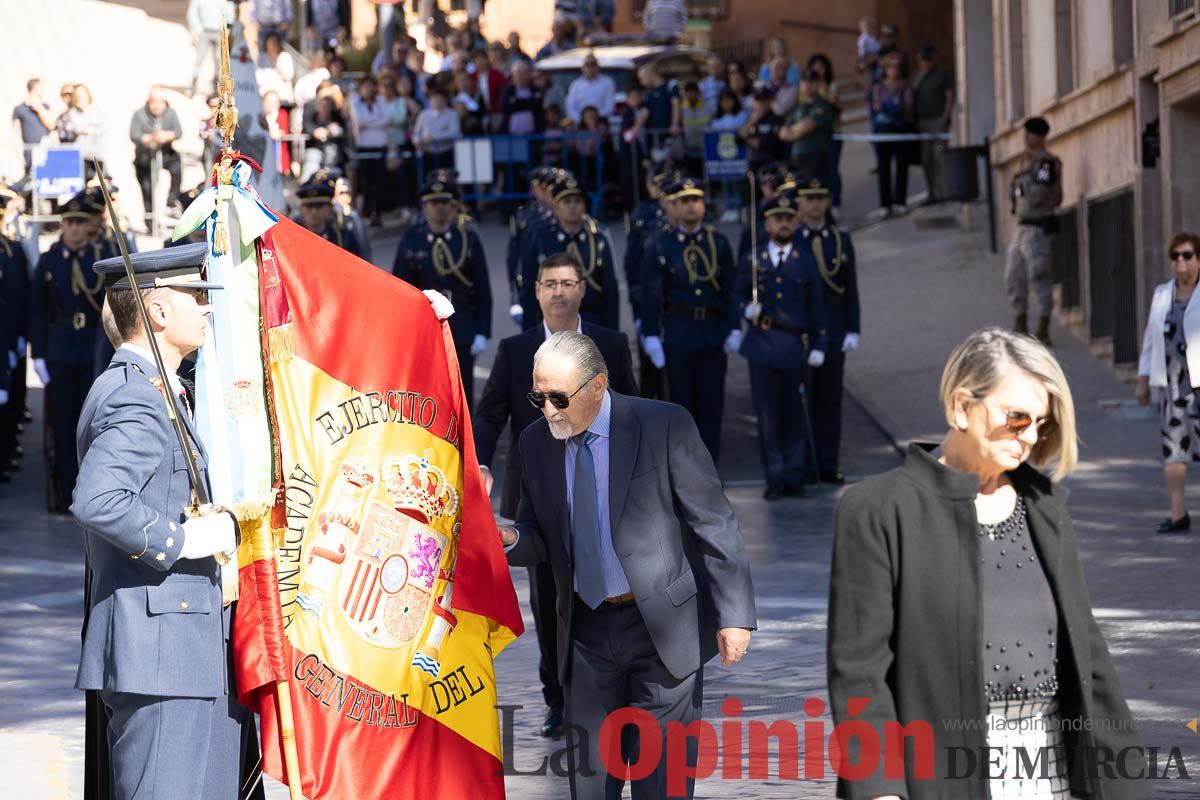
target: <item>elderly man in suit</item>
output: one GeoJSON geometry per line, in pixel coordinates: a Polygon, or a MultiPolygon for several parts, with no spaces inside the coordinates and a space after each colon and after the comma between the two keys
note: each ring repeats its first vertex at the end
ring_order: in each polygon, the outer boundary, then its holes
{"type": "Polygon", "coordinates": [[[207,481],[204,448],[193,427],[185,393],[176,373],[184,356],[203,345],[209,311],[207,291],[222,288],[204,281],[201,274],[209,247],[202,243],[133,255],[138,290],[143,296],[152,331],[145,331],[135,299],[119,258],[98,262],[94,268],[108,287],[108,303],[121,343],[109,367],[94,383],[84,405],[78,430],[80,470],[70,509],[84,530],[89,567],[88,614],[76,687],[100,692],[108,714],[108,736],[113,798],[237,798],[243,724],[249,724],[249,712],[237,702],[228,654],[230,611],[222,602],[218,557],[234,552],[238,526],[228,512],[187,517],[194,491],[184,467],[189,454],[198,461],[201,479],[207,481]],[[185,453],[168,417],[168,403],[184,422],[190,440],[185,453]],[[167,375],[160,375],[151,351],[150,335],[157,343],[167,375]]]}
{"type": "MultiPolygon", "coordinates": [[[[581,332],[596,343],[611,374],[613,389],[623,394],[638,395],[638,389],[632,369],[630,349],[626,334],[582,321],[579,311],[586,288],[582,266],[572,253],[560,253],[547,257],[539,268],[535,290],[543,321],[529,330],[501,341],[493,367],[473,418],[476,450],[486,486],[490,492],[493,479],[490,467],[504,426],[511,421],[508,453],[505,463],[500,513],[509,520],[516,516],[521,483],[520,434],[528,425],[541,417],[540,412],[526,398],[531,390],[534,355],[538,347],[554,333],[564,330],[581,332]]],[[[561,736],[563,721],[563,691],[557,674],[556,595],[552,571],[548,562],[530,568],[530,603],[540,650],[539,671],[547,713],[540,732],[544,736],[561,736]]]]}
{"type": "MultiPolygon", "coordinates": [[[[591,338],[565,330],[546,339],[534,356],[532,401],[544,416],[521,433],[522,491],[515,525],[499,527],[510,564],[522,566],[550,562],[558,594],[558,666],[565,690],[572,794],[576,798],[619,798],[625,781],[621,760],[637,761],[641,731],[628,728],[602,743],[599,736],[603,720],[617,709],[633,707],[655,719],[664,741],[668,722],[690,723],[701,717],[703,665],[719,652],[726,667],[743,658],[757,621],[746,550],[737,521],[693,419],[683,407],[611,392],[604,360],[591,338]],[[626,748],[617,743],[628,733],[626,748]]],[[[692,797],[692,780],[672,789],[664,760],[651,773],[633,782],[633,798],[692,797]]],[[[687,761],[695,765],[696,739],[689,739],[687,761]]]]}

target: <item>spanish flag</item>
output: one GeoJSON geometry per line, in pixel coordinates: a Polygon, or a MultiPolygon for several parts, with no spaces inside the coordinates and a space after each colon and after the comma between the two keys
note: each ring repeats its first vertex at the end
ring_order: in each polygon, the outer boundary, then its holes
{"type": "Polygon", "coordinates": [[[264,351],[279,495],[270,520],[243,541],[234,647],[239,696],[262,716],[263,770],[285,781],[285,741],[292,733],[279,725],[281,707],[290,704],[303,797],[372,800],[379,798],[498,798],[504,791],[493,657],[522,632],[521,618],[487,497],[481,483],[453,342],[423,293],[283,218],[257,239],[264,351]]]}

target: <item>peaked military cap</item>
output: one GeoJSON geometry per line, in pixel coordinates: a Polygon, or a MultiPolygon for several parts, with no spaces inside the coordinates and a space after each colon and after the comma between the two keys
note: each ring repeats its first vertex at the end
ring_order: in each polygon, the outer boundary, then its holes
{"type": "Polygon", "coordinates": [[[429,175],[421,192],[420,198],[422,202],[437,201],[454,201],[458,199],[457,177],[451,170],[437,170],[429,175]]]}
{"type": "Polygon", "coordinates": [[[797,210],[797,201],[795,195],[790,192],[784,192],[777,195],[765,204],[763,212],[764,218],[776,215],[794,215],[797,210]]]}
{"type": "Polygon", "coordinates": [[[687,197],[704,197],[706,193],[704,187],[697,179],[690,177],[679,176],[675,181],[663,188],[668,200],[678,200],[687,197]]]}
{"type": "MultiPolygon", "coordinates": [[[[139,289],[163,287],[185,289],[222,289],[221,285],[205,280],[209,251],[209,246],[205,241],[168,248],[129,254],[139,289]]],[[[100,260],[92,266],[96,273],[107,281],[114,276],[120,276],[109,289],[118,290],[130,288],[122,257],[100,260]]]]}
{"type": "Polygon", "coordinates": [[[584,192],[582,188],[574,177],[568,173],[561,175],[553,185],[552,191],[554,200],[557,201],[573,196],[583,196],[584,192]]]}
{"type": "Polygon", "coordinates": [[[301,205],[330,204],[335,193],[335,181],[332,177],[326,176],[322,179],[315,175],[296,191],[301,205]]]}
{"type": "Polygon", "coordinates": [[[829,191],[828,185],[819,177],[799,179],[796,183],[796,194],[803,196],[828,195],[829,191]]]}
{"type": "Polygon", "coordinates": [[[88,193],[85,189],[60,206],[59,212],[63,220],[73,219],[78,220],[88,220],[98,214],[88,193]]]}

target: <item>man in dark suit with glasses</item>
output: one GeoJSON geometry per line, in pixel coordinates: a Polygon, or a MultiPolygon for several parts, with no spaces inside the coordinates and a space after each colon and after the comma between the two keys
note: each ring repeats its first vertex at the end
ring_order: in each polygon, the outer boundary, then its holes
{"type": "MultiPolygon", "coordinates": [[[[516,516],[521,483],[520,434],[529,424],[541,418],[540,411],[529,403],[526,395],[531,391],[534,353],[544,341],[559,330],[578,331],[595,341],[613,378],[613,388],[624,394],[638,395],[627,337],[621,332],[582,321],[579,310],[587,288],[578,259],[566,252],[548,256],[540,267],[534,289],[543,320],[523,333],[501,340],[491,373],[473,414],[475,445],[486,488],[490,491],[493,479],[490,467],[494,462],[497,446],[506,423],[511,425],[499,513],[510,520],[516,516]]],[[[541,731],[543,736],[561,736],[563,721],[563,695],[556,668],[556,593],[549,563],[530,568],[530,603],[541,652],[539,670],[547,712],[541,731]]]]}

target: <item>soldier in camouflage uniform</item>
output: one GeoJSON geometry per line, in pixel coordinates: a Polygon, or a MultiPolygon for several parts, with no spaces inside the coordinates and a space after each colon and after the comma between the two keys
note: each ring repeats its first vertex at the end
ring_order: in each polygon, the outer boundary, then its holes
{"type": "Polygon", "coordinates": [[[1017,232],[1008,250],[1005,272],[1005,287],[1014,315],[1014,330],[1019,333],[1028,333],[1028,298],[1030,282],[1038,301],[1039,315],[1036,331],[1037,338],[1046,345],[1050,345],[1049,330],[1052,301],[1051,235],[1056,231],[1057,223],[1055,212],[1062,200],[1061,161],[1045,149],[1045,141],[1050,127],[1044,118],[1034,117],[1024,123],[1026,150],[1010,183],[1010,196],[1013,212],[1018,218],[1017,232]]]}

